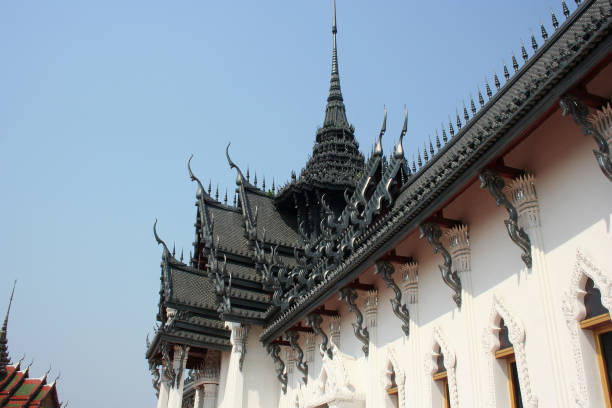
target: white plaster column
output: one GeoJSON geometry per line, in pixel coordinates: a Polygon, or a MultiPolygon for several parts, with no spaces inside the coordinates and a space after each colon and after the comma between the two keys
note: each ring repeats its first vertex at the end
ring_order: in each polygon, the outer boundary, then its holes
{"type": "Polygon", "coordinates": [[[483,388],[481,382],[482,376],[468,374],[481,372],[481,365],[479,347],[478,349],[479,341],[474,302],[471,268],[471,251],[469,239],[469,231],[467,225],[461,225],[452,228],[446,231],[445,236],[448,242],[454,270],[458,273],[462,284],[462,301],[461,314],[465,320],[469,369],[465,367],[462,377],[470,383],[471,393],[462,392],[462,398],[463,404],[468,406],[477,407],[482,406],[482,393],[483,388]]]}
{"type": "Polygon", "coordinates": [[[206,383],[204,386],[203,399],[203,403],[202,408],[217,408],[217,402],[218,390],[219,386],[218,383],[206,383]]]}
{"type": "Polygon", "coordinates": [[[204,408],[204,386],[205,385],[201,384],[195,387],[194,406],[194,408],[204,408]]]}
{"type": "Polygon", "coordinates": [[[246,346],[248,331],[248,327],[243,327],[236,323],[232,323],[231,341],[233,348],[229,356],[229,360],[227,372],[227,378],[225,384],[225,389],[223,393],[223,402],[222,406],[225,408],[242,408],[244,395],[244,377],[243,373],[240,369],[240,361],[242,354],[246,352],[246,346]]]}
{"type": "Polygon", "coordinates": [[[182,406],[185,371],[185,368],[189,351],[189,346],[174,346],[173,360],[172,367],[174,374],[174,380],[171,385],[169,392],[168,404],[168,408],[181,408],[182,406]]]}
{"type": "Polygon", "coordinates": [[[406,369],[405,394],[407,397],[406,406],[411,407],[419,407],[424,406],[422,391],[423,389],[421,363],[422,359],[421,354],[419,322],[418,297],[418,263],[412,262],[403,266],[402,283],[402,288],[403,296],[406,300],[406,304],[410,314],[407,361],[406,369]]]}
{"type": "Polygon", "coordinates": [[[160,382],[158,399],[157,408],[168,408],[168,402],[170,386],[170,380],[165,367],[162,363],[161,372],[161,377],[160,382]]]}
{"type": "Polygon", "coordinates": [[[370,290],[367,294],[363,308],[365,317],[365,322],[369,335],[369,348],[367,362],[366,360],[367,371],[364,378],[368,384],[366,388],[366,408],[376,408],[384,405],[384,391],[380,385],[378,375],[380,371],[378,365],[377,321],[378,297],[378,292],[375,290],[370,290]]]}
{"type": "Polygon", "coordinates": [[[332,316],[330,320],[330,333],[331,341],[335,344],[338,349],[339,351],[340,349],[340,340],[341,342],[340,333],[341,323],[340,316],[332,316]]]}
{"type": "Polygon", "coordinates": [[[559,329],[555,323],[561,321],[561,305],[556,307],[553,298],[550,272],[548,267],[541,228],[540,210],[535,185],[535,176],[528,174],[514,179],[507,188],[510,193],[510,199],[517,209],[519,216],[519,224],[529,236],[531,242],[532,272],[537,279],[544,316],[544,323],[546,331],[546,340],[548,344],[549,356],[552,366],[552,374],[555,390],[556,407],[569,407],[569,401],[568,386],[563,363],[566,353],[561,350],[559,329]]]}

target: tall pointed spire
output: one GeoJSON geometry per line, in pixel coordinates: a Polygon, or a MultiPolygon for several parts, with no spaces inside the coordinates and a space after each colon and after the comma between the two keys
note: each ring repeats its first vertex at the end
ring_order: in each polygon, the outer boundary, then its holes
{"type": "Polygon", "coordinates": [[[16,284],[16,280],[15,280],[11,294],[8,307],[4,321],[2,327],[0,331],[0,380],[4,378],[7,372],[6,367],[10,362],[8,350],[7,329],[8,322],[10,310],[12,303],[15,288],[16,284]]]}
{"type": "Polygon", "coordinates": [[[329,94],[327,102],[325,118],[323,128],[350,128],[346,117],[346,113],[340,86],[340,79],[338,66],[337,43],[336,3],[333,1],[333,16],[332,27],[333,41],[332,64],[331,76],[329,94]]]}

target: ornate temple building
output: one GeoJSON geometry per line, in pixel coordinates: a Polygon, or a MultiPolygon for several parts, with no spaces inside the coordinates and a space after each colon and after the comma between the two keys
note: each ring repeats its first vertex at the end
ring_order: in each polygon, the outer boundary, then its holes
{"type": "Polygon", "coordinates": [[[7,330],[9,315],[14,293],[14,288],[13,286],[8,308],[0,333],[0,407],[21,407],[28,408],[32,407],[51,408],[55,408],[66,407],[66,404],[60,404],[57,393],[56,384],[57,378],[50,383],[46,382],[50,369],[40,378],[29,378],[31,363],[24,368],[22,364],[24,358],[22,358],[15,364],[11,364],[8,349],[7,330]]]}
{"type": "Polygon", "coordinates": [[[284,186],[265,189],[231,158],[230,145],[226,150],[228,165],[236,175],[236,202],[232,206],[213,197],[187,165],[196,190],[195,237],[192,254],[185,262],[167,247],[154,225],[155,238],[162,247],[158,327],[146,350],[159,408],[318,407],[610,407],[612,392],[612,327],[609,311],[612,306],[612,107],[612,2],[608,0],[562,1],[563,16],[552,13],[499,75],[495,72],[412,161],[406,159],[403,145],[408,122],[387,124],[386,111],[374,150],[366,157],[361,153],[342,98],[336,40],[336,15],[334,3],[331,81],[323,125],[317,132],[313,152],[305,167],[284,186]],[[389,132],[400,139],[392,152],[384,152],[381,141],[389,132]]]}

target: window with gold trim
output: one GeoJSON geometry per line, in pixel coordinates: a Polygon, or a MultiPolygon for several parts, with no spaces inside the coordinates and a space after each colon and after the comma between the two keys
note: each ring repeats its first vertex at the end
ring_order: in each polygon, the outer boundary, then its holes
{"type": "Polygon", "coordinates": [[[594,337],[604,399],[607,408],[612,408],[612,390],[611,386],[612,372],[612,324],[609,312],[601,302],[601,294],[598,288],[594,286],[593,280],[588,278],[585,287],[586,294],[584,300],[586,311],[585,319],[580,322],[581,328],[592,331],[594,337]]]}
{"type": "Polygon", "coordinates": [[[518,374],[513,346],[508,338],[508,328],[502,318],[499,323],[500,330],[499,335],[500,349],[495,354],[496,359],[505,359],[507,374],[511,407],[514,408],[523,408],[522,399],[518,374]]]}
{"type": "Polygon", "coordinates": [[[443,408],[450,408],[450,404],[449,389],[447,372],[444,366],[444,355],[440,352],[437,358],[437,369],[433,376],[433,380],[439,384],[442,388],[443,392],[443,408]]]}
{"type": "Polygon", "coordinates": [[[393,403],[393,407],[399,408],[399,400],[398,387],[396,382],[396,378],[395,371],[392,371],[391,374],[390,378],[391,382],[391,386],[386,390],[393,403]]]}

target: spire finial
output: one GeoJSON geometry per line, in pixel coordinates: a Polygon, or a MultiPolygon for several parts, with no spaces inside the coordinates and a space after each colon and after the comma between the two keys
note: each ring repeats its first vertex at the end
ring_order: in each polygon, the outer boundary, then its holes
{"type": "Polygon", "coordinates": [[[333,0],[333,17],[332,32],[334,35],[334,39],[337,32],[336,15],[336,4],[335,0],[333,0]]]}
{"type": "Polygon", "coordinates": [[[332,68],[329,92],[324,123],[322,128],[343,128],[350,129],[347,118],[340,85],[340,81],[338,65],[337,44],[336,3],[335,5],[335,0],[333,0],[333,14],[332,27],[333,41],[332,64],[332,68]]]}
{"type": "Polygon", "coordinates": [[[0,331],[0,380],[6,376],[6,366],[10,364],[10,360],[8,351],[7,328],[9,316],[10,311],[12,303],[17,280],[15,280],[13,286],[5,318],[2,327],[0,331]]]}

